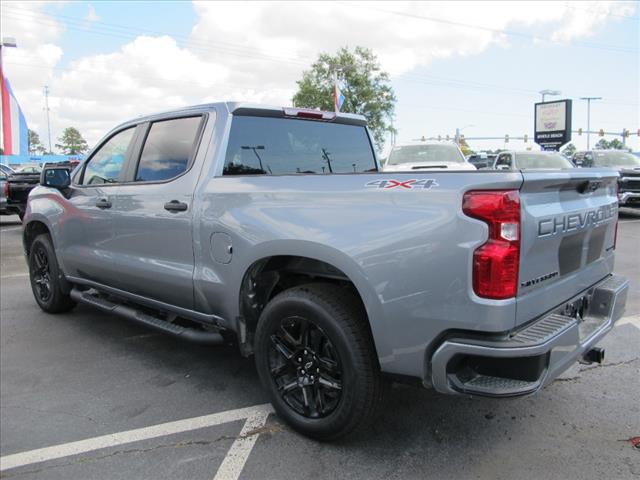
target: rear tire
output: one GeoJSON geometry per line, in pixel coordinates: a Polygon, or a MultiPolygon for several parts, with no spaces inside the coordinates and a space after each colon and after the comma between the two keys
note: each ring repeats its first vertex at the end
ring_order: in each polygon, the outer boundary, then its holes
{"type": "Polygon", "coordinates": [[[41,234],[36,237],[30,246],[29,261],[29,273],[32,290],[35,299],[41,309],[48,313],[61,313],[71,310],[76,304],[62,288],[64,280],[62,271],[59,267],[50,236],[47,234],[41,234]]]}
{"type": "Polygon", "coordinates": [[[321,440],[332,440],[348,434],[372,420],[382,401],[385,383],[381,375],[374,346],[361,302],[351,290],[330,284],[309,284],[284,291],[272,299],[261,314],[255,337],[255,355],[257,369],[263,386],[268,392],[275,410],[283,420],[300,433],[321,440]]]}

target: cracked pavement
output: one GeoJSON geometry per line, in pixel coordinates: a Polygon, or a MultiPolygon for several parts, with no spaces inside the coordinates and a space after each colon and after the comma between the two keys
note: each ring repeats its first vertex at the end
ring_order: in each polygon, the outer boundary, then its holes
{"type": "MultiPolygon", "coordinates": [[[[405,385],[393,385],[386,414],[370,429],[335,443],[317,443],[293,433],[272,415],[264,427],[248,434],[260,434],[242,473],[241,479],[297,479],[301,478],[396,479],[402,478],[475,479],[621,479],[640,478],[640,451],[630,444],[640,433],[640,329],[628,322],[616,327],[600,345],[607,349],[604,365],[575,365],[551,385],[533,397],[505,400],[448,397],[405,385]]],[[[6,455],[175,420],[266,403],[251,359],[242,359],[233,347],[205,347],[182,342],[82,306],[68,314],[54,316],[42,314],[32,299],[21,251],[19,225],[13,217],[1,217],[0,236],[0,453],[6,455]]],[[[243,422],[237,421],[31,465],[3,472],[1,478],[32,479],[211,479],[240,432],[243,422]]],[[[626,312],[640,319],[640,214],[622,216],[619,227],[616,271],[632,281],[626,312]]]]}

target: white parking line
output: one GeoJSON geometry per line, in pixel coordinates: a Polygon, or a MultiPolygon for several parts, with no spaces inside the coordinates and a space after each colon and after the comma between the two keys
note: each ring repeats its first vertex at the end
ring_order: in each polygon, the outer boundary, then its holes
{"type": "Polygon", "coordinates": [[[0,280],[5,279],[15,278],[28,277],[29,275],[29,273],[22,273],[18,274],[15,274],[2,276],[1,275],[0,280]]]}
{"type": "Polygon", "coordinates": [[[614,325],[619,326],[626,324],[630,324],[640,329],[640,315],[632,315],[631,316],[623,317],[614,325]]]}
{"type": "Polygon", "coordinates": [[[257,439],[260,433],[251,433],[263,428],[271,411],[256,411],[252,416],[248,417],[237,439],[235,440],[219,468],[213,480],[235,480],[239,478],[240,474],[257,439]]]}
{"type": "Polygon", "coordinates": [[[22,230],[23,227],[21,226],[17,226],[19,227],[2,228],[1,227],[0,232],[7,232],[11,231],[22,230]]]}
{"type": "Polygon", "coordinates": [[[246,420],[239,437],[235,440],[216,475],[216,479],[234,480],[238,478],[260,432],[252,433],[264,425],[269,415],[273,411],[270,404],[264,404],[255,406],[175,421],[127,431],[115,433],[87,439],[0,457],[0,472],[20,467],[125,444],[188,431],[200,429],[244,419],[246,420]]]}

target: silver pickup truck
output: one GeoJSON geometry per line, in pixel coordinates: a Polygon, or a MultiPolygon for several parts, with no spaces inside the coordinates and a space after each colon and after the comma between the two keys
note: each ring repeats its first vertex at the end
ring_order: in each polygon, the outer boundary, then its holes
{"type": "Polygon", "coordinates": [[[243,355],[254,355],[258,374],[278,414],[296,430],[318,439],[334,439],[364,425],[380,409],[389,380],[413,382],[446,394],[510,397],[535,393],[575,362],[602,362],[604,352],[595,346],[624,312],[628,281],[613,274],[617,221],[616,172],[608,169],[574,169],[547,171],[479,171],[381,172],[363,116],[219,102],[132,120],[112,130],[73,172],[61,167],[44,168],[39,186],[31,192],[24,220],[24,244],[35,301],[47,313],[65,312],[80,302],[189,340],[214,344],[235,341],[243,355]]]}

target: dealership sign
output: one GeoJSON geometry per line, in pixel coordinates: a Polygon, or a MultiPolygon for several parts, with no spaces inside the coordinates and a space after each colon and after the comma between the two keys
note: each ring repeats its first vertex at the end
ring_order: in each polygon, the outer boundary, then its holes
{"type": "Polygon", "coordinates": [[[535,110],[534,141],[546,150],[558,150],[563,145],[567,143],[571,140],[571,114],[572,100],[565,100],[537,103],[535,105],[535,110]]]}

